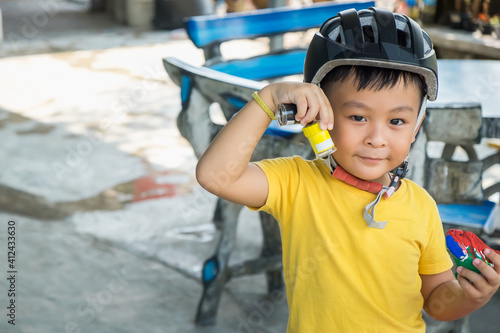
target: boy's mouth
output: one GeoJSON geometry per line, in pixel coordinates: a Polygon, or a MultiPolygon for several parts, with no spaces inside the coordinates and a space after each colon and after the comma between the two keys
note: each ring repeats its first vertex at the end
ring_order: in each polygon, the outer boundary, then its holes
{"type": "Polygon", "coordinates": [[[367,164],[373,164],[373,165],[381,163],[384,159],[382,158],[375,157],[371,157],[359,156],[360,159],[367,164]]]}

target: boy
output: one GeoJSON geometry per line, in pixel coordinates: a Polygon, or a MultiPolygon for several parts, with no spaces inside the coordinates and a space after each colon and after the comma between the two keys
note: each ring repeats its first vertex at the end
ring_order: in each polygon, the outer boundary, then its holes
{"type": "Polygon", "coordinates": [[[279,222],[283,246],[283,264],[289,310],[288,332],[426,332],[421,313],[422,307],[437,320],[457,319],[480,308],[491,298],[500,285],[500,255],[487,253],[493,268],[480,261],[475,263],[482,275],[459,267],[456,281],[451,270],[452,263],[446,251],[444,236],[436,205],[427,193],[413,182],[403,179],[406,172],[408,154],[424,115],[426,99],[435,100],[437,93],[437,73],[436,58],[429,38],[414,21],[404,16],[379,9],[347,10],[325,22],[309,46],[304,68],[305,83],[274,83],[265,87],[225,126],[199,161],[197,168],[197,179],[203,187],[222,198],[271,213],[279,222]],[[324,160],[306,161],[299,157],[281,158],[253,163],[249,162],[255,146],[269,124],[279,103],[297,104],[297,118],[303,126],[318,119],[321,128],[329,130],[337,150],[324,160]],[[221,188],[210,175],[224,172],[230,181],[221,188]]]}

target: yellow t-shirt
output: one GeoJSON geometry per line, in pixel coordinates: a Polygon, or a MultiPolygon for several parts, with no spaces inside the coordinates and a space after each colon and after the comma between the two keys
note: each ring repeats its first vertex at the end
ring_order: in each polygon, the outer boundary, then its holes
{"type": "Polygon", "coordinates": [[[425,326],[421,314],[423,303],[420,274],[430,275],[443,272],[451,268],[452,262],[446,250],[444,235],[436,204],[426,191],[409,180],[403,180],[399,189],[388,199],[382,199],[376,208],[375,217],[376,221],[389,221],[384,229],[369,228],[362,216],[364,207],[375,199],[375,195],[358,189],[332,177],[323,160],[306,161],[299,157],[266,160],[256,163],[265,173],[269,184],[269,194],[266,204],[259,209],[270,213],[278,220],[281,231],[283,250],[283,264],[289,310],[288,332],[340,332],[344,333],[381,332],[425,332],[425,326]]]}

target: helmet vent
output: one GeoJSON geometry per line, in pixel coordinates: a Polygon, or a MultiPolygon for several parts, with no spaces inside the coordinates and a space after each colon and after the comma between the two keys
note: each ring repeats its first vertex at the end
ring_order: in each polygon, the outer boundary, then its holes
{"type": "Polygon", "coordinates": [[[329,38],[330,39],[335,41],[335,42],[344,44],[345,43],[345,39],[343,34],[343,30],[341,26],[338,26],[330,32],[328,36],[329,38]]]}
{"type": "Polygon", "coordinates": [[[424,49],[424,54],[426,54],[432,50],[432,44],[429,37],[426,33],[423,33],[424,49]]]}
{"type": "Polygon", "coordinates": [[[374,43],[378,43],[379,38],[378,33],[377,24],[373,17],[371,16],[366,17],[366,13],[365,15],[361,15],[359,16],[360,24],[362,28],[364,42],[374,43]]]}
{"type": "Polygon", "coordinates": [[[395,16],[396,27],[398,38],[398,43],[399,45],[405,47],[410,48],[412,47],[411,42],[410,32],[408,22],[403,17],[399,16],[395,16]]]}
{"type": "Polygon", "coordinates": [[[362,27],[364,41],[367,42],[372,43],[376,43],[376,37],[378,37],[374,32],[374,30],[372,26],[368,25],[362,27]]]}

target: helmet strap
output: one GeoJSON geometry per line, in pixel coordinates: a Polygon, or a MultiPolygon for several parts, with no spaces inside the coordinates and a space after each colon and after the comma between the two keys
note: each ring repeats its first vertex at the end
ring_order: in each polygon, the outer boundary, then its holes
{"type": "Polygon", "coordinates": [[[387,200],[395,191],[399,181],[405,177],[408,171],[408,162],[409,154],[406,158],[397,168],[393,170],[391,176],[390,174],[391,180],[389,186],[385,186],[379,183],[364,180],[352,175],[346,171],[339,165],[335,162],[332,154],[325,158],[325,161],[333,177],[359,189],[372,193],[377,195],[376,199],[370,203],[364,208],[363,217],[368,226],[372,228],[383,229],[387,223],[387,221],[375,221],[375,208],[383,196],[387,200]]]}
{"type": "Polygon", "coordinates": [[[426,113],[427,100],[426,96],[424,96],[421,103],[419,112],[418,113],[416,124],[414,130],[414,135],[416,135],[425,117],[426,113]]]}

